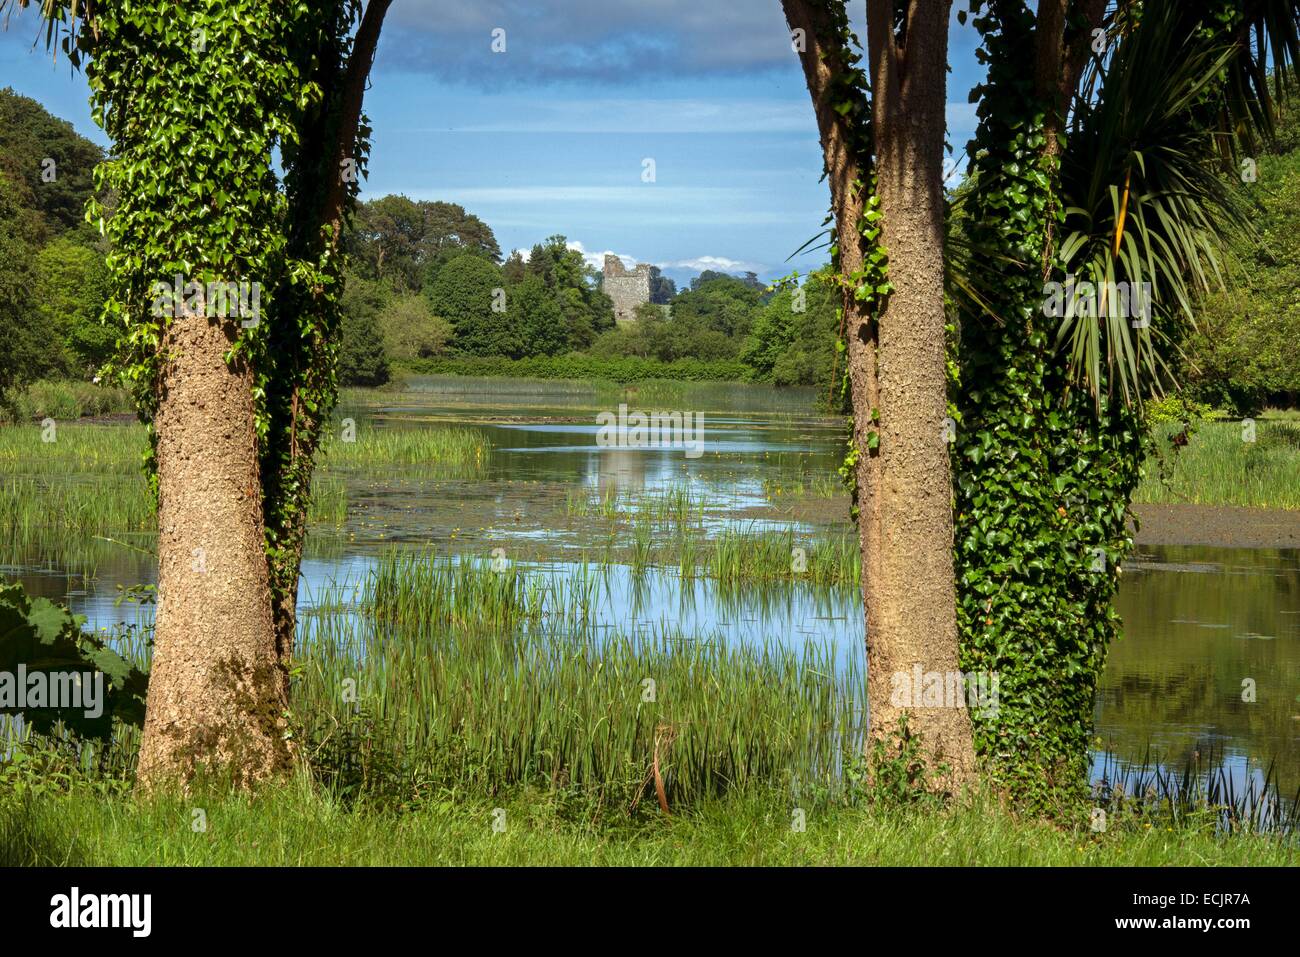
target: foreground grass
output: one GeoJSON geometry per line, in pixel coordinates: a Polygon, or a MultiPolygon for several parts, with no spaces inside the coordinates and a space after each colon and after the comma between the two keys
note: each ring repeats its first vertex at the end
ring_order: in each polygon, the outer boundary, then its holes
{"type": "Polygon", "coordinates": [[[1297,864],[1297,851],[1278,839],[1244,834],[1223,839],[1207,832],[1140,826],[1095,834],[1084,825],[1073,831],[1037,821],[1021,821],[984,802],[942,811],[845,807],[807,812],[804,832],[791,829],[792,807],[782,797],[733,797],[666,820],[658,815],[594,825],[544,795],[505,801],[445,799],[405,814],[353,812],[325,797],[304,778],[253,798],[138,800],[73,793],[0,807],[0,865],[168,866],[333,865],[872,865],[899,866],[998,865],[1217,866],[1297,864]],[[200,808],[207,830],[194,830],[200,808]]]}

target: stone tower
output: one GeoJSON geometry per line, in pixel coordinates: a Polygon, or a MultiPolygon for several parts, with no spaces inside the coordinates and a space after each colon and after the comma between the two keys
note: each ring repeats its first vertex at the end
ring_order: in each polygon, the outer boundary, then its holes
{"type": "Polygon", "coordinates": [[[604,258],[603,279],[603,291],[613,300],[616,324],[621,326],[633,322],[636,317],[636,307],[650,302],[650,264],[637,264],[634,270],[627,271],[618,257],[607,253],[604,258]]]}

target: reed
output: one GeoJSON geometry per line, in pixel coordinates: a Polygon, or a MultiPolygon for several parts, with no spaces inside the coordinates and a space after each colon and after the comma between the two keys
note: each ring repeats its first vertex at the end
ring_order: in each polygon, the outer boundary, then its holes
{"type": "Polygon", "coordinates": [[[346,441],[341,427],[330,433],[322,445],[320,463],[323,468],[360,469],[379,467],[401,467],[427,469],[479,470],[484,466],[491,446],[486,436],[478,430],[461,427],[380,427],[366,422],[356,425],[355,441],[346,441]]]}
{"type": "Polygon", "coordinates": [[[1290,420],[1262,418],[1254,424],[1253,441],[1244,440],[1252,434],[1242,421],[1199,421],[1187,444],[1176,449],[1168,440],[1183,429],[1179,426],[1162,426],[1157,433],[1157,452],[1147,463],[1147,475],[1133,498],[1138,503],[1184,503],[1286,509],[1300,509],[1300,425],[1290,420]]]}
{"type": "Polygon", "coordinates": [[[403,780],[478,792],[524,787],[579,793],[607,808],[629,809],[654,794],[656,759],[670,807],[759,786],[802,789],[834,787],[845,755],[861,753],[861,673],[852,663],[837,663],[831,650],[811,643],[798,652],[771,643],[758,646],[729,645],[716,636],[691,636],[660,627],[609,634],[592,624],[600,577],[586,564],[562,575],[474,561],[447,562],[426,554],[394,553],[385,556],[361,588],[359,606],[329,600],[304,623],[302,675],[295,690],[295,709],[331,732],[312,737],[324,773],[336,782],[359,772],[350,762],[357,751],[342,729],[361,712],[374,722],[374,734],[390,743],[403,780]],[[345,702],[338,691],[350,677],[360,692],[356,706],[345,702]]]}

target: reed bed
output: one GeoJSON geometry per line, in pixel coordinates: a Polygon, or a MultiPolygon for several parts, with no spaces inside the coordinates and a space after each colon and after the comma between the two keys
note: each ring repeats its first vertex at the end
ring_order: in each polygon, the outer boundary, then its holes
{"type": "MultiPolygon", "coordinates": [[[[111,472],[85,477],[72,476],[64,479],[17,476],[0,476],[0,545],[10,557],[34,554],[70,567],[82,568],[102,556],[107,548],[126,546],[151,551],[156,531],[156,502],[142,473],[119,475],[111,472]]],[[[332,476],[317,476],[307,518],[313,524],[341,526],[346,518],[347,500],[345,485],[332,476]]]]}
{"type": "Polygon", "coordinates": [[[707,573],[720,582],[731,586],[752,582],[800,581],[819,588],[858,588],[860,581],[860,554],[856,540],[850,535],[806,541],[796,536],[793,531],[775,532],[758,532],[727,529],[707,544],[703,550],[707,573]]]}
{"type": "Polygon", "coordinates": [[[341,429],[331,433],[322,446],[320,463],[323,468],[365,469],[384,466],[395,467],[418,467],[434,470],[442,469],[473,470],[482,469],[492,446],[485,434],[473,428],[440,426],[431,428],[383,427],[362,423],[356,427],[355,441],[343,441],[341,429]]]}
{"type": "Polygon", "coordinates": [[[68,476],[77,474],[130,476],[140,473],[147,444],[144,427],[138,423],[115,425],[83,424],[56,422],[51,430],[37,423],[0,427],[0,475],[68,476]]]}
{"type": "MultiPolygon", "coordinates": [[[[562,587],[548,574],[471,561],[451,563],[428,555],[394,553],[384,557],[363,586],[360,605],[326,601],[305,625],[302,677],[295,691],[295,711],[314,716],[318,726],[344,730],[360,711],[374,721],[374,735],[391,746],[406,779],[436,787],[491,793],[522,786],[581,793],[604,807],[630,809],[646,799],[654,803],[656,761],[669,808],[748,788],[834,788],[846,755],[862,753],[861,674],[851,662],[837,665],[832,650],[812,643],[797,652],[771,643],[751,647],[659,628],[612,634],[591,626],[590,607],[599,582],[585,565],[562,587]],[[344,701],[338,690],[351,677],[360,692],[356,706],[344,701]]],[[[318,762],[331,780],[357,773],[356,750],[342,730],[315,737],[318,762]]]]}

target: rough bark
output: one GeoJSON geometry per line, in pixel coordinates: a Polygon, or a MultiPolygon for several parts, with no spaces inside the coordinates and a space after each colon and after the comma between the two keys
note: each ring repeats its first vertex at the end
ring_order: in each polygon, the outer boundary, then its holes
{"type": "MultiPolygon", "coordinates": [[[[858,465],[859,527],[867,633],[868,695],[871,740],[889,742],[904,711],[911,731],[920,734],[922,752],[938,786],[950,791],[974,783],[976,770],[970,722],[964,703],[956,707],[899,707],[893,701],[896,677],[912,677],[914,666],[948,676],[959,671],[955,600],[951,476],[944,427],[947,389],[945,342],[942,169],[948,0],[913,0],[908,11],[905,51],[894,40],[893,3],[868,3],[868,42],[872,80],[877,185],[892,291],[879,317],[870,316],[848,288],[844,300],[858,465]],[[867,436],[873,429],[881,435],[878,454],[868,453],[867,436]]],[[[817,118],[835,217],[842,273],[850,276],[863,264],[865,248],[859,225],[865,199],[860,193],[865,171],[850,147],[851,133],[829,94],[834,71],[843,67],[839,38],[820,0],[783,0],[789,25],[806,33],[806,49],[801,58],[817,118]]]]}
{"type": "Polygon", "coordinates": [[[280,692],[263,530],[251,371],[242,360],[229,365],[224,358],[239,331],[237,321],[199,315],[174,318],[166,332],[156,420],[159,494],[158,593],[154,653],[139,761],[139,781],[146,788],[172,778],[185,783],[203,766],[247,784],[284,770],[290,761],[280,726],[286,702],[280,692]]]}

